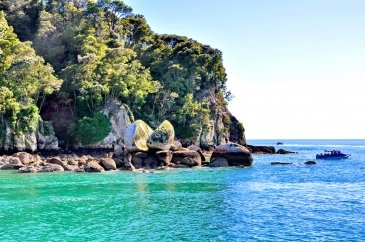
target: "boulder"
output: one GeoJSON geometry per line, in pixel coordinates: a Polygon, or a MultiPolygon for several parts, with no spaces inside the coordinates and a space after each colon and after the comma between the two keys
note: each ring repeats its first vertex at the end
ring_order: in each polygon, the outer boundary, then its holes
{"type": "Polygon", "coordinates": [[[156,154],[157,159],[161,161],[164,164],[162,165],[166,165],[170,164],[171,161],[173,156],[173,152],[171,151],[157,151],[156,154]]]}
{"type": "Polygon", "coordinates": [[[183,146],[182,145],[180,141],[174,141],[170,148],[170,150],[175,151],[181,150],[183,146]]]}
{"type": "Polygon", "coordinates": [[[18,157],[22,164],[27,165],[34,162],[35,160],[33,156],[33,155],[30,154],[26,152],[18,152],[14,154],[13,157],[18,157]]]}
{"type": "Polygon", "coordinates": [[[50,164],[56,164],[62,166],[64,168],[66,168],[67,165],[67,161],[64,161],[59,158],[61,157],[52,157],[48,159],[47,160],[46,162],[50,164]]]}
{"type": "Polygon", "coordinates": [[[116,170],[117,166],[116,167],[116,162],[111,158],[103,158],[100,160],[102,165],[105,169],[106,170],[116,170]]]}
{"type": "Polygon", "coordinates": [[[184,150],[180,151],[177,151],[173,152],[173,156],[172,161],[175,165],[185,165],[191,167],[196,166],[200,166],[202,162],[201,161],[201,157],[199,153],[195,151],[191,150],[184,150]]]}
{"type": "Polygon", "coordinates": [[[228,167],[229,165],[229,163],[225,158],[219,157],[215,159],[211,162],[210,162],[209,166],[212,167],[228,167]]]}
{"type": "Polygon", "coordinates": [[[67,159],[67,165],[78,165],[79,164],[79,160],[75,157],[73,156],[69,156],[67,159]]]}
{"type": "Polygon", "coordinates": [[[77,165],[66,165],[65,170],[75,172],[78,168],[79,170],[79,166],[77,165]]]}
{"type": "Polygon", "coordinates": [[[55,164],[47,164],[41,168],[40,172],[57,172],[64,171],[64,169],[61,165],[55,164]]]}
{"type": "Polygon", "coordinates": [[[99,164],[96,160],[94,160],[87,162],[87,164],[85,166],[85,171],[88,172],[102,172],[106,170],[100,165],[99,164]]]}
{"type": "Polygon", "coordinates": [[[252,155],[251,154],[249,150],[245,147],[235,143],[227,143],[229,144],[224,144],[220,145],[215,148],[211,157],[211,162],[212,162],[217,158],[223,158],[227,160],[230,167],[231,166],[251,166],[253,161],[252,155]]]}
{"type": "Polygon", "coordinates": [[[198,152],[200,154],[202,162],[203,162],[205,161],[205,157],[201,148],[195,145],[191,145],[187,147],[188,150],[192,150],[198,152]]]}
{"type": "Polygon", "coordinates": [[[160,125],[157,129],[152,132],[148,139],[147,145],[150,149],[163,150],[169,150],[174,141],[175,134],[174,129],[172,125],[169,121],[165,120],[160,125]]]}
{"type": "Polygon", "coordinates": [[[137,120],[128,127],[125,132],[124,139],[125,145],[128,152],[148,151],[148,149],[147,142],[150,135],[151,135],[153,131],[145,122],[141,120],[137,120]]]}
{"type": "Polygon", "coordinates": [[[1,167],[1,170],[16,170],[21,168],[25,166],[24,165],[20,160],[18,157],[14,157],[10,156],[11,157],[8,157],[6,164],[1,167]]]}

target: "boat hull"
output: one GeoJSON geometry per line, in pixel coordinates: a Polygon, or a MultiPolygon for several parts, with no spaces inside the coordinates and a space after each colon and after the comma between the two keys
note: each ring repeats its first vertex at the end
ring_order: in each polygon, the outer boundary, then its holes
{"type": "Polygon", "coordinates": [[[318,156],[317,154],[316,159],[322,159],[331,160],[335,160],[346,159],[350,157],[350,155],[338,156],[326,156],[328,157],[324,156],[318,156]]]}

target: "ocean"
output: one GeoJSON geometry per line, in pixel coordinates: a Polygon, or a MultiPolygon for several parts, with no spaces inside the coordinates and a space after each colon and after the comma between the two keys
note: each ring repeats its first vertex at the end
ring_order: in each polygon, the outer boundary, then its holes
{"type": "Polygon", "coordinates": [[[254,155],[253,167],[246,168],[207,168],[177,169],[152,173],[108,172],[96,174],[64,173],[20,174],[9,171],[0,171],[0,241],[365,241],[365,140],[250,140],[251,145],[270,145],[299,153],[287,155],[254,155]],[[303,163],[309,160],[315,160],[315,155],[326,149],[338,149],[352,156],[346,160],[318,160],[316,165],[308,166],[303,163]],[[294,165],[272,166],[270,162],[292,162],[294,165]],[[276,146],[277,141],[284,142],[283,146],[276,146]]]}

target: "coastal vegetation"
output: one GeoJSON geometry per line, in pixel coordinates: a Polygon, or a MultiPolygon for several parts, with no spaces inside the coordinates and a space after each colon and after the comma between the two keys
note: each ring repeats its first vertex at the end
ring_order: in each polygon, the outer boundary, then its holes
{"type": "Polygon", "coordinates": [[[204,143],[211,145],[223,143],[232,139],[244,145],[244,127],[230,113],[227,108],[227,102],[232,96],[226,85],[227,78],[223,64],[221,51],[183,36],[171,35],[160,35],[153,32],[143,16],[133,13],[133,9],[120,0],[60,0],[3,0],[0,4],[0,114],[1,121],[0,133],[3,137],[7,124],[17,135],[32,132],[38,129],[38,124],[42,119],[52,121],[55,134],[64,144],[81,142],[86,145],[103,140],[111,130],[108,118],[102,112],[109,100],[116,100],[129,110],[131,119],[144,119],[155,129],[164,119],[169,119],[174,127],[177,137],[193,143],[200,139],[204,143]],[[201,138],[204,134],[212,139],[201,138]]]}

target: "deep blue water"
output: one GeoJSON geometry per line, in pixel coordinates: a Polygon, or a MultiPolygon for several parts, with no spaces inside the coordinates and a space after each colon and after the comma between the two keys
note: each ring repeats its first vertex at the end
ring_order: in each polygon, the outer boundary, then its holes
{"type": "MultiPolygon", "coordinates": [[[[299,152],[299,154],[283,155],[255,155],[253,167],[247,168],[204,168],[173,170],[150,174],[137,174],[126,172],[113,172],[98,174],[55,173],[51,174],[20,174],[9,172],[0,172],[0,241],[365,241],[365,140],[281,140],[285,145],[277,147],[299,152]],[[303,166],[304,161],[315,159],[315,155],[326,149],[339,149],[352,155],[350,159],[337,161],[318,160],[316,166],[303,166]],[[293,162],[291,166],[273,166],[269,164],[274,161],[293,162]]],[[[263,145],[275,145],[277,140],[252,140],[250,144],[263,145]]]]}

